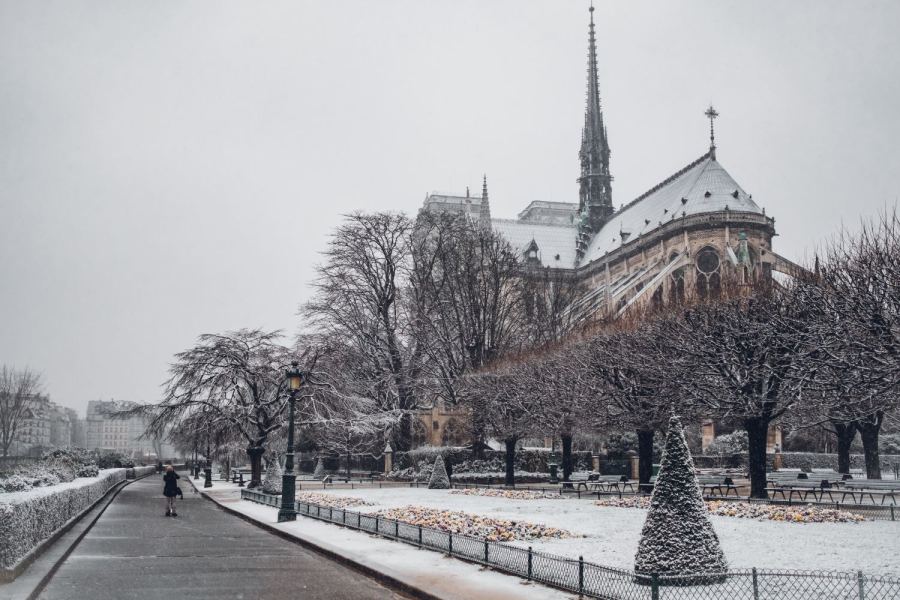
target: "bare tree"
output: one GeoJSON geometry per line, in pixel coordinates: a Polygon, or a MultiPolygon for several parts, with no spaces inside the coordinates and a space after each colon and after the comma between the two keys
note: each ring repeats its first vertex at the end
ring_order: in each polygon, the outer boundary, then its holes
{"type": "Polygon", "coordinates": [[[410,238],[413,224],[405,215],[391,213],[356,213],[347,216],[330,240],[325,264],[318,268],[318,277],[315,283],[316,296],[301,310],[322,337],[343,340],[345,354],[354,358],[353,373],[362,379],[354,385],[367,388],[382,410],[400,410],[404,415],[394,441],[396,449],[407,449],[410,444],[410,412],[418,407],[415,387],[421,355],[414,329],[418,325],[413,304],[406,294],[411,266],[410,238]]]}
{"type": "MultiPolygon", "coordinates": [[[[150,413],[146,434],[161,435],[169,425],[199,414],[214,421],[208,428],[215,428],[220,423],[228,423],[236,429],[247,444],[246,451],[251,463],[251,487],[259,486],[261,475],[261,459],[267,439],[271,433],[281,427],[287,399],[284,372],[296,355],[278,343],[281,333],[242,329],[224,334],[204,334],[199,337],[197,345],[176,355],[175,362],[170,369],[171,377],[166,384],[164,400],[159,404],[141,407],[137,412],[150,413]]],[[[306,356],[307,360],[314,363],[315,356],[306,356]]]]}
{"type": "Polygon", "coordinates": [[[749,435],[749,467],[752,497],[766,498],[766,448],[769,427],[800,400],[804,386],[813,374],[804,368],[804,355],[811,351],[809,307],[805,294],[807,287],[762,285],[753,290],[730,290],[722,301],[698,304],[686,310],[683,315],[663,321],[666,343],[683,356],[682,365],[691,375],[683,389],[684,394],[705,404],[718,418],[739,420],[749,435]]]}
{"type": "Polygon", "coordinates": [[[483,371],[468,376],[462,396],[463,402],[470,410],[473,416],[485,425],[488,431],[505,443],[505,485],[513,487],[515,483],[514,473],[516,448],[519,441],[528,435],[545,427],[544,419],[547,414],[542,405],[543,399],[539,391],[530,386],[535,377],[530,371],[539,367],[532,363],[511,361],[504,364],[495,366],[492,372],[483,371]]]}
{"type": "Polygon", "coordinates": [[[3,456],[8,456],[10,447],[17,436],[18,430],[27,413],[29,405],[42,388],[41,375],[27,368],[17,369],[3,364],[0,368],[0,446],[3,452],[3,456]]]}
{"type": "Polygon", "coordinates": [[[842,392],[842,405],[835,415],[846,436],[854,429],[859,431],[865,454],[867,478],[880,478],[879,433],[887,415],[900,406],[900,280],[900,215],[895,212],[883,215],[878,221],[864,224],[860,233],[854,237],[845,233],[828,247],[825,264],[816,273],[823,292],[825,319],[821,320],[819,341],[822,360],[832,377],[832,388],[842,392]],[[850,390],[845,387],[848,380],[854,384],[850,390]]]}

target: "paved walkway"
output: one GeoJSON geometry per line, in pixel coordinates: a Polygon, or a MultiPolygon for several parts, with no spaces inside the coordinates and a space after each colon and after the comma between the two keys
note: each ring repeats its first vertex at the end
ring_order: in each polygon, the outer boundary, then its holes
{"type": "Polygon", "coordinates": [[[38,598],[52,600],[90,599],[95,600],[155,599],[178,600],[208,599],[329,600],[349,598],[356,600],[403,598],[378,583],[340,564],[269,533],[226,513],[194,492],[189,483],[181,482],[186,498],[178,502],[178,518],[166,518],[161,477],[154,475],[125,487],[96,524],[65,561],[38,598]]]}

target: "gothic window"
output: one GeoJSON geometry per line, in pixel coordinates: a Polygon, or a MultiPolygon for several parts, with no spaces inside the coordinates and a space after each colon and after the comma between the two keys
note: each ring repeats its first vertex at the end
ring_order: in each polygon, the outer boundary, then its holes
{"type": "Polygon", "coordinates": [[[662,285],[659,285],[654,292],[651,298],[651,304],[654,309],[658,309],[662,307],[663,297],[663,289],[662,285]]]}
{"type": "Polygon", "coordinates": [[[721,262],[718,254],[715,249],[709,247],[705,247],[698,252],[696,262],[697,272],[696,277],[695,290],[698,297],[704,299],[712,295],[714,297],[718,296],[721,287],[720,274],[719,274],[721,262]]]}
{"type": "Polygon", "coordinates": [[[672,273],[670,277],[669,292],[668,304],[671,306],[677,305],[683,303],[685,298],[685,275],[684,268],[680,268],[672,273]]]}

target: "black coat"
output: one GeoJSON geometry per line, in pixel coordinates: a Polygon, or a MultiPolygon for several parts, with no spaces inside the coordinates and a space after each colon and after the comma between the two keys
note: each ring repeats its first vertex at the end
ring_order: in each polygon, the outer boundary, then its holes
{"type": "Polygon", "coordinates": [[[179,475],[173,471],[174,472],[167,472],[164,476],[164,496],[169,497],[173,497],[177,496],[178,487],[177,484],[177,479],[179,479],[179,475]]]}

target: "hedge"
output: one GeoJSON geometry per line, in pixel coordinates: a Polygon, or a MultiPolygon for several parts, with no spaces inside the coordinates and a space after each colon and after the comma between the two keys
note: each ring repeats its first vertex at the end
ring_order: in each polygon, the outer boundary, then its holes
{"type": "Polygon", "coordinates": [[[125,479],[126,469],[121,468],[102,471],[98,477],[81,479],[55,486],[38,488],[23,492],[0,494],[0,568],[9,569],[55,532],[92,505],[117,483],[125,479]]]}
{"type": "MultiPolygon", "coordinates": [[[[801,452],[783,452],[782,457],[782,468],[798,468],[805,471],[809,471],[814,468],[825,469],[829,468],[837,470],[838,458],[836,454],[801,452]]],[[[900,455],[880,454],[880,460],[882,471],[895,469],[900,467],[900,455]]],[[[865,459],[863,454],[850,454],[850,466],[854,469],[865,469],[865,459]]]]}

